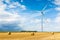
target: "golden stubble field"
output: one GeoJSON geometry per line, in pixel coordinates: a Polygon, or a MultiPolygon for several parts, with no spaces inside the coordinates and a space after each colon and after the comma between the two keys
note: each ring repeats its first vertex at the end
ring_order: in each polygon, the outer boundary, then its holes
{"type": "Polygon", "coordinates": [[[32,36],[33,32],[12,32],[11,35],[8,35],[8,32],[2,33],[4,32],[0,32],[0,40],[60,40],[60,32],[54,32],[54,34],[51,32],[34,32],[34,36],[33,34],[32,36]]]}

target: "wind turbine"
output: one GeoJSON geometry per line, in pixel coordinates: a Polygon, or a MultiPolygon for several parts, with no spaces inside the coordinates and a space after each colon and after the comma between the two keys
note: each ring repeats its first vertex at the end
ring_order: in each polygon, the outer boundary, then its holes
{"type": "MultiPolygon", "coordinates": [[[[41,32],[43,32],[43,19],[44,13],[43,13],[45,9],[46,8],[49,3],[50,0],[49,0],[47,4],[47,5],[45,5],[41,12],[42,16],[41,21],[41,32]]],[[[54,32],[50,32],[52,33],[53,36],[54,34],[54,32]]]]}
{"type": "Polygon", "coordinates": [[[44,14],[44,11],[47,6],[49,3],[49,1],[43,8],[41,11],[41,15],[42,13],[41,18],[41,32],[43,32],[43,23],[44,19],[43,21],[44,14]]]}

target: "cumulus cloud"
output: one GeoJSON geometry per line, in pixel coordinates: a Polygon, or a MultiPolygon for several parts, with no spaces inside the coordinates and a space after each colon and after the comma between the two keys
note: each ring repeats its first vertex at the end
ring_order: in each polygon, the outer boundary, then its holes
{"type": "Polygon", "coordinates": [[[53,18],[55,19],[48,18],[45,20],[44,27],[43,26],[44,31],[56,31],[60,31],[60,13],[57,13],[56,17],[53,18]],[[57,30],[57,29],[58,29],[59,30],[57,30]]]}
{"type": "Polygon", "coordinates": [[[10,0],[5,0],[6,3],[10,4],[10,0]]]}
{"type": "Polygon", "coordinates": [[[6,4],[0,3],[0,11],[3,10],[1,11],[5,10],[6,6],[6,4]]]}
{"type": "Polygon", "coordinates": [[[26,10],[26,6],[22,5],[20,6],[22,10],[26,10]]]}
{"type": "Polygon", "coordinates": [[[16,8],[20,8],[20,10],[26,10],[26,6],[21,4],[18,2],[12,2],[12,4],[9,4],[8,8],[11,8],[9,9],[14,8],[12,9],[16,8]]]}
{"type": "Polygon", "coordinates": [[[0,21],[6,21],[10,22],[16,20],[16,19],[18,16],[19,15],[12,14],[8,12],[4,11],[3,10],[0,14],[0,21]],[[14,16],[13,17],[13,15],[14,15],[14,16]]]}
{"type": "MultiPolygon", "coordinates": [[[[3,31],[6,27],[7,28],[11,30],[10,28],[14,29],[17,28],[18,28],[19,21],[18,23],[19,19],[20,16],[18,15],[12,14],[8,12],[4,11],[3,10],[0,14],[0,28],[3,28],[3,31]]],[[[7,29],[6,28],[6,30],[7,30],[7,29]]],[[[12,29],[12,31],[13,31],[13,30],[12,29]]]]}
{"type": "MultiPolygon", "coordinates": [[[[53,2],[57,5],[59,6],[55,8],[55,10],[60,11],[60,0],[56,0],[53,2]]],[[[55,22],[59,23],[60,21],[59,22],[60,18],[60,12],[58,12],[56,18],[55,17],[55,22]]]]}
{"type": "Polygon", "coordinates": [[[60,14],[59,12],[55,19],[56,24],[57,23],[60,23],[60,14]]]}
{"type": "MultiPolygon", "coordinates": [[[[41,27],[40,24],[41,26],[40,22],[42,21],[39,19],[38,19],[34,18],[36,19],[31,19],[27,22],[26,22],[24,26],[24,30],[28,30],[33,31],[33,30],[37,31],[42,28],[39,27],[41,27]]],[[[40,31],[41,31],[42,30],[40,30],[40,31]]]]}
{"type": "Polygon", "coordinates": [[[57,5],[60,5],[60,0],[56,0],[53,2],[57,5]]]}
{"type": "Polygon", "coordinates": [[[60,0],[54,0],[53,4],[54,3],[56,5],[58,6],[56,7],[55,10],[60,11],[60,0]]]}
{"type": "Polygon", "coordinates": [[[14,29],[15,31],[22,28],[18,26],[18,25],[20,22],[23,22],[25,18],[19,15],[18,14],[15,10],[14,13],[8,11],[6,11],[7,8],[9,8],[9,10],[14,8],[16,7],[19,6],[21,10],[24,9],[20,3],[17,2],[12,2],[12,4],[10,3],[10,0],[0,0],[0,28],[1,30],[6,30],[7,31],[7,30],[10,30],[13,31],[14,29]],[[3,2],[4,1],[9,4],[9,6],[3,2]],[[11,29],[12,29],[12,30],[11,29]],[[16,29],[16,30],[15,29],[16,29]]]}
{"type": "Polygon", "coordinates": [[[56,7],[55,10],[60,11],[60,7],[56,7]]]}

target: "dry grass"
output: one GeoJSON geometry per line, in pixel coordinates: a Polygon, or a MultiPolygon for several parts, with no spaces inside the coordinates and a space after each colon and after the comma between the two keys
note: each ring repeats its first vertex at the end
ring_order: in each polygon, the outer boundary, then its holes
{"type": "Polygon", "coordinates": [[[54,35],[50,32],[35,32],[33,36],[32,33],[34,32],[14,32],[10,35],[9,36],[7,31],[6,33],[0,33],[0,40],[60,40],[60,33],[59,32],[55,32],[54,35]]]}

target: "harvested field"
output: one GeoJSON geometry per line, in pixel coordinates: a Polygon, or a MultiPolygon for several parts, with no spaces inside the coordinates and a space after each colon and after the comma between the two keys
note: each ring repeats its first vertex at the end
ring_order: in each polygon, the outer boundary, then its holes
{"type": "Polygon", "coordinates": [[[8,32],[2,33],[4,32],[0,32],[0,40],[60,40],[60,33],[58,32],[54,32],[54,34],[51,32],[33,32],[35,33],[31,32],[12,32],[11,35],[8,35],[8,32]]]}

